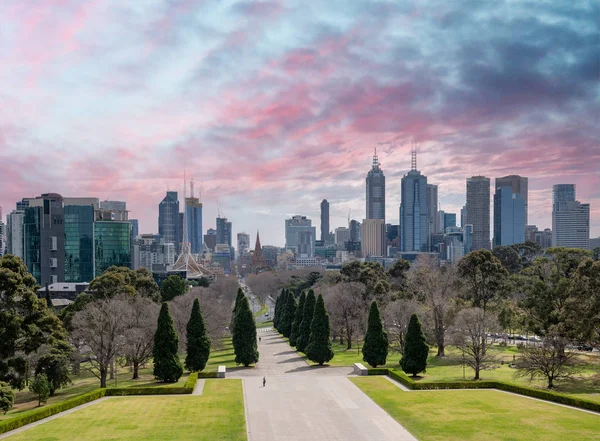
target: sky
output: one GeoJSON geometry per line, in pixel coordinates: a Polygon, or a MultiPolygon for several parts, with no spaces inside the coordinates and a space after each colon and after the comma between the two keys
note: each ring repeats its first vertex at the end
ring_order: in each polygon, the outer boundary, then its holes
{"type": "Polygon", "coordinates": [[[410,168],[410,141],[418,143],[418,169],[437,185],[442,210],[459,213],[465,201],[466,178],[477,174],[494,178],[516,173],[529,178],[529,223],[551,228],[551,188],[554,183],[576,183],[578,201],[591,204],[591,237],[600,237],[600,5],[595,0],[559,1],[446,0],[408,1],[273,1],[251,2],[174,0],[114,1],[0,1],[0,204],[7,215],[21,198],[54,191],[66,197],[86,196],[127,201],[130,217],[140,219],[140,232],[157,232],[158,205],[168,189],[183,192],[183,174],[193,178],[204,205],[204,230],[216,225],[217,205],[233,224],[233,232],[261,233],[261,244],[284,245],[284,220],[294,214],[310,216],[319,231],[319,203],[324,197],[330,201],[331,227],[346,226],[348,215],[361,221],[365,214],[365,180],[376,146],[386,179],[386,221],[398,224],[401,178],[410,168]]]}

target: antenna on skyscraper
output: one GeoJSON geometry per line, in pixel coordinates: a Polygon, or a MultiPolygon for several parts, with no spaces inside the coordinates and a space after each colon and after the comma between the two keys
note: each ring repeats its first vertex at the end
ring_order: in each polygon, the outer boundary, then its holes
{"type": "Polygon", "coordinates": [[[193,177],[190,181],[190,186],[191,198],[195,197],[194,196],[194,180],[193,177]]]}
{"type": "Polygon", "coordinates": [[[413,138],[412,144],[411,159],[411,170],[416,171],[417,171],[417,145],[413,138]]]}

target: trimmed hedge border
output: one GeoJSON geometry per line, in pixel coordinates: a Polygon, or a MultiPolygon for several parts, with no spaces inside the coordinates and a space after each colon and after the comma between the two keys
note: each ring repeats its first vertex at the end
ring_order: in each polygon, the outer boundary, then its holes
{"type": "Polygon", "coordinates": [[[105,396],[106,394],[106,389],[100,389],[74,397],[65,401],[44,407],[23,416],[0,422],[0,434],[7,432],[48,417],[86,403],[96,400],[105,396]]]}
{"type": "Polygon", "coordinates": [[[369,375],[386,375],[402,384],[412,390],[428,390],[451,389],[495,389],[566,405],[596,412],[600,412],[600,403],[598,403],[553,392],[529,387],[516,385],[499,381],[447,382],[416,382],[410,378],[403,372],[392,369],[380,368],[369,369],[369,375]]]}
{"type": "Polygon", "coordinates": [[[211,378],[218,378],[217,372],[197,372],[197,378],[204,378],[202,379],[211,378]]]}

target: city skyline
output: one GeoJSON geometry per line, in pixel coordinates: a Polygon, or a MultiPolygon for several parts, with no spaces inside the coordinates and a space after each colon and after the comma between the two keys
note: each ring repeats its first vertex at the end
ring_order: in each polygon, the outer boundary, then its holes
{"type": "Polygon", "coordinates": [[[348,210],[359,222],[365,217],[364,176],[376,147],[386,178],[386,223],[397,224],[401,177],[410,170],[410,139],[419,142],[419,168],[439,189],[438,197],[443,211],[458,213],[465,202],[465,179],[479,174],[494,179],[512,174],[529,177],[528,223],[541,229],[552,227],[552,185],[576,184],[578,201],[590,205],[590,237],[600,237],[600,157],[597,94],[597,3],[581,1],[574,5],[485,3],[485,8],[460,3],[376,5],[355,2],[342,9],[333,4],[227,3],[218,6],[187,1],[173,7],[159,1],[151,8],[93,3],[77,4],[0,5],[0,63],[5,67],[0,74],[0,154],[0,203],[6,216],[20,199],[46,193],[127,201],[131,217],[139,220],[139,233],[157,232],[157,207],[167,190],[176,190],[183,206],[181,163],[202,187],[204,230],[216,227],[217,201],[233,224],[234,232],[262,230],[264,244],[284,245],[284,220],[298,213],[319,220],[319,202],[325,197],[330,203],[330,230],[347,225],[348,210]]]}

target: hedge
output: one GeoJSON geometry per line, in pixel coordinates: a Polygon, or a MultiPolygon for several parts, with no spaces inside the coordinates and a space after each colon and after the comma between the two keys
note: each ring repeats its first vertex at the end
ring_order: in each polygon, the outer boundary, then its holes
{"type": "Polygon", "coordinates": [[[217,372],[197,372],[197,377],[200,378],[218,378],[217,372]]]}
{"type": "Polygon", "coordinates": [[[594,402],[549,391],[497,381],[448,382],[416,382],[409,377],[403,372],[392,369],[379,368],[375,369],[369,369],[369,375],[386,375],[402,384],[412,390],[460,389],[495,389],[553,402],[583,409],[600,412],[600,403],[594,402]]]}
{"type": "Polygon", "coordinates": [[[29,412],[25,415],[21,416],[5,421],[0,422],[0,434],[7,432],[48,417],[86,403],[96,400],[105,396],[106,394],[106,389],[97,389],[97,390],[77,396],[73,398],[29,412]]]}
{"type": "Polygon", "coordinates": [[[192,393],[196,385],[198,377],[198,372],[191,372],[184,386],[185,389],[189,389],[192,391],[188,393],[192,393]]]}
{"type": "Polygon", "coordinates": [[[126,388],[111,388],[106,390],[106,396],[120,396],[143,395],[166,395],[185,394],[189,394],[193,392],[193,389],[189,389],[184,387],[128,387],[126,388]]]}

